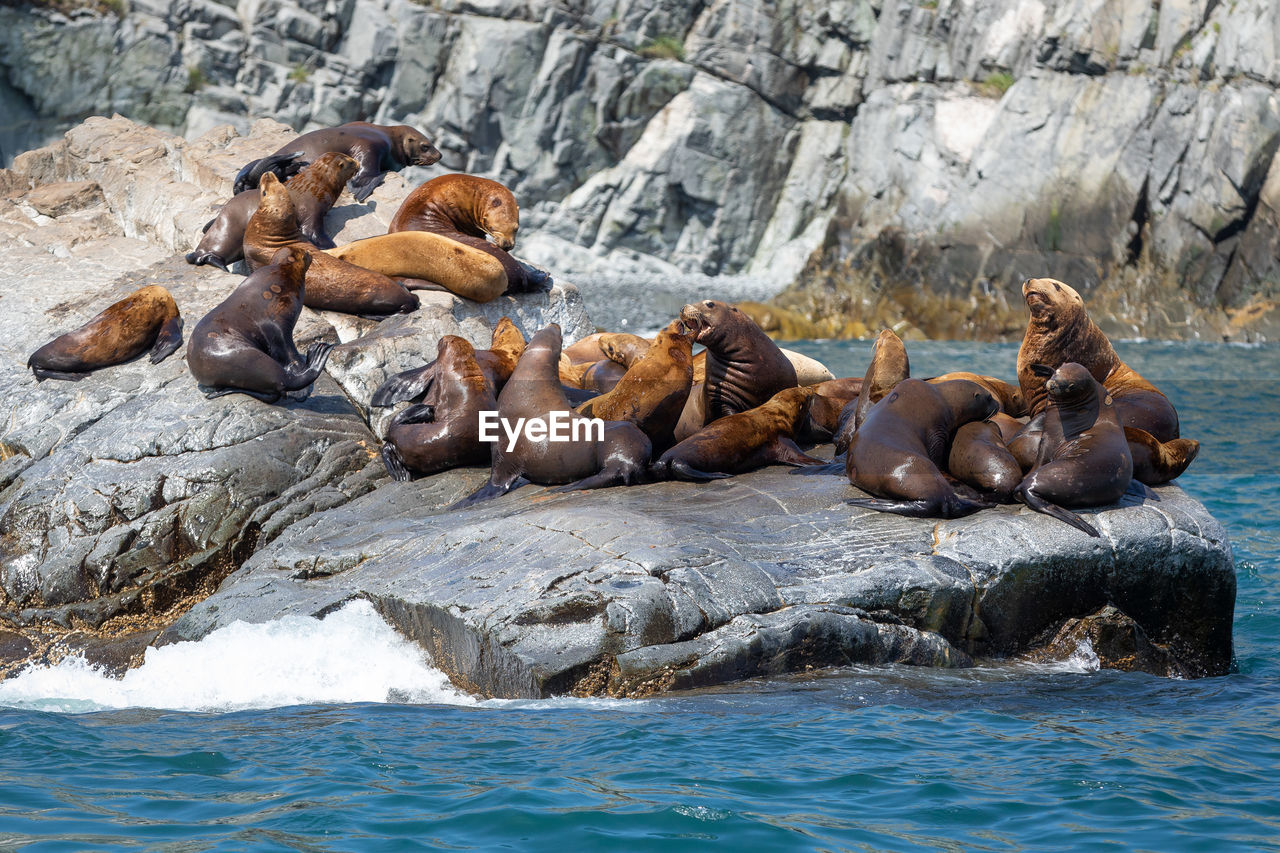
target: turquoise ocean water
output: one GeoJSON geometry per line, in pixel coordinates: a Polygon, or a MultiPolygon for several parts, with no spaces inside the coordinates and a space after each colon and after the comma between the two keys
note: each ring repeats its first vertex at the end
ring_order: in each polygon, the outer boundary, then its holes
{"type": "MultiPolygon", "coordinates": [[[[216,850],[395,851],[426,848],[544,850],[676,850],[724,846],[744,850],[1184,850],[1280,848],[1280,484],[1275,444],[1280,437],[1280,347],[1137,343],[1118,346],[1124,359],[1163,388],[1179,408],[1184,435],[1201,440],[1202,453],[1180,484],[1221,519],[1234,543],[1239,584],[1235,621],[1236,672],[1221,678],[1184,681],[1094,670],[1087,659],[1047,666],[988,661],[968,672],[935,672],[902,667],[844,670],[681,697],[639,701],[478,702],[455,692],[366,608],[351,607],[321,623],[303,620],[224,630],[199,643],[167,647],[119,682],[72,663],[0,683],[0,850],[216,850]]],[[[913,374],[969,369],[1012,378],[1016,345],[911,344],[913,374]]],[[[808,342],[795,347],[824,360],[840,375],[861,375],[871,344],[808,342]]]]}

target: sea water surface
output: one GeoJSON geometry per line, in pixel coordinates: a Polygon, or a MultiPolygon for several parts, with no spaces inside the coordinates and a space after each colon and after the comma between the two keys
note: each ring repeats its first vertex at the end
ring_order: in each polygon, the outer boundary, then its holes
{"type": "MultiPolygon", "coordinates": [[[[1184,681],[1097,670],[1088,654],[1056,666],[987,661],[973,670],[941,672],[902,667],[840,669],[780,681],[747,683],[700,694],[648,700],[479,701],[457,692],[365,605],[354,605],[319,622],[303,619],[223,629],[203,641],[150,651],[145,665],[117,682],[72,661],[0,683],[0,850],[216,850],[397,851],[423,848],[545,850],[679,850],[723,846],[743,850],[1182,850],[1277,849],[1280,832],[1280,522],[1276,442],[1280,439],[1280,346],[1135,343],[1117,345],[1124,359],[1165,390],[1180,411],[1184,435],[1201,440],[1202,454],[1179,483],[1223,522],[1234,545],[1239,586],[1235,618],[1236,671],[1224,677],[1184,681]]],[[[922,343],[909,346],[915,376],[962,369],[1013,377],[1016,345],[922,343]]],[[[795,347],[826,362],[841,376],[863,373],[871,343],[804,342],[795,347]]]]}

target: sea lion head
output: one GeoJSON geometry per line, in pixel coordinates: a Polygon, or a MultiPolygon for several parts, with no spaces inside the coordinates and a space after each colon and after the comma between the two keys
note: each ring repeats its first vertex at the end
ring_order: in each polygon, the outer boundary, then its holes
{"type": "Polygon", "coordinates": [[[475,219],[480,228],[491,237],[498,247],[508,251],[514,247],[516,235],[519,228],[519,208],[515,198],[509,189],[497,182],[484,179],[483,191],[477,193],[475,219]]]}
{"type": "Polygon", "coordinates": [[[561,329],[559,325],[552,322],[535,334],[526,345],[526,351],[537,350],[550,351],[557,360],[561,351],[563,342],[561,329]]]}
{"type": "Polygon", "coordinates": [[[1071,287],[1057,280],[1046,278],[1026,280],[1022,286],[1023,295],[1031,315],[1031,323],[1048,329],[1052,329],[1069,322],[1077,316],[1084,314],[1084,303],[1079,294],[1071,287]]]}
{"type": "Polygon", "coordinates": [[[714,343],[725,339],[732,334],[731,328],[744,322],[753,322],[735,306],[716,300],[706,300],[685,305],[681,311],[679,318],[692,332],[694,342],[703,344],[714,343]]]}
{"type": "Polygon", "coordinates": [[[438,162],[442,156],[440,151],[434,146],[426,135],[409,126],[399,125],[392,129],[392,134],[399,159],[407,165],[422,166],[429,166],[438,162]]]}
{"type": "Polygon", "coordinates": [[[273,216],[296,215],[296,209],[283,183],[272,172],[266,172],[260,180],[259,187],[260,194],[259,211],[266,211],[273,216]]]}
{"type": "MultiPolygon", "coordinates": [[[[1077,362],[1068,362],[1052,372],[1045,384],[1046,391],[1050,399],[1056,404],[1070,403],[1084,400],[1096,393],[1097,383],[1087,368],[1077,362]]],[[[1039,376],[1048,368],[1036,364],[1033,369],[1039,376]]]]}
{"type": "Polygon", "coordinates": [[[950,407],[955,416],[957,425],[975,421],[986,420],[999,411],[999,404],[995,397],[988,390],[977,383],[967,380],[951,380],[938,383],[933,386],[950,407]]]}
{"type": "Polygon", "coordinates": [[[309,167],[310,171],[318,176],[322,175],[327,179],[331,176],[336,186],[340,187],[344,185],[359,171],[360,166],[353,156],[339,152],[327,152],[318,157],[309,167]]]}

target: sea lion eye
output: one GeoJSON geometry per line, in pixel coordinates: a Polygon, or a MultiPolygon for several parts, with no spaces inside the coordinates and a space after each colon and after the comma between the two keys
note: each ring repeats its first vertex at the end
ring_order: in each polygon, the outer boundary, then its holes
{"type": "Polygon", "coordinates": [[[1062,289],[1060,285],[1056,282],[1054,282],[1053,285],[1055,291],[1061,292],[1062,289]]]}
{"type": "Polygon", "coordinates": [[[501,198],[494,197],[491,201],[491,207],[497,208],[501,206],[501,198]]]}
{"type": "Polygon", "coordinates": [[[713,308],[714,307],[714,303],[712,301],[708,300],[703,303],[705,307],[709,308],[713,308]]]}

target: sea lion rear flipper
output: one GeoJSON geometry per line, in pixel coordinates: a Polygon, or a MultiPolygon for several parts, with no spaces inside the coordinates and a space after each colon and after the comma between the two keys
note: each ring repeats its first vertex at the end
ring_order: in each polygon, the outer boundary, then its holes
{"type": "Polygon", "coordinates": [[[417,290],[427,290],[441,292],[451,292],[444,286],[430,280],[410,277],[393,277],[393,279],[402,285],[405,289],[410,291],[417,290]]]}
{"type": "Polygon", "coordinates": [[[322,227],[317,229],[300,225],[299,230],[306,241],[311,243],[320,249],[327,250],[336,248],[336,245],[332,239],[322,227]]]}
{"type": "Polygon", "coordinates": [[[395,415],[387,426],[392,426],[435,422],[435,407],[422,404],[417,404],[408,407],[395,415]]]}
{"type": "Polygon", "coordinates": [[[291,153],[274,155],[250,162],[244,166],[236,176],[233,189],[233,195],[258,187],[262,175],[269,171],[276,173],[277,177],[283,182],[308,164],[304,161],[297,160],[305,153],[300,150],[291,153]]]}
{"type": "Polygon", "coordinates": [[[378,171],[371,173],[359,173],[350,180],[347,186],[356,201],[361,203],[365,202],[384,181],[385,173],[378,171]]]}
{"type": "Polygon", "coordinates": [[[1131,479],[1130,484],[1125,494],[1138,498],[1140,500],[1150,500],[1156,502],[1162,501],[1160,497],[1151,487],[1136,478],[1131,479]]]}
{"type": "Polygon", "coordinates": [[[1091,525],[1078,515],[1064,508],[1049,502],[1038,496],[1030,489],[1020,487],[1013,492],[1015,497],[1034,510],[1054,517],[1096,538],[1100,538],[1100,533],[1091,525]]]}
{"type": "Polygon", "coordinates": [[[177,350],[182,344],[182,332],[184,323],[181,315],[176,315],[164,324],[157,336],[150,353],[150,363],[155,364],[160,362],[177,350]]]}
{"type": "Polygon", "coordinates": [[[420,398],[429,391],[434,381],[436,363],[434,360],[425,366],[397,373],[382,383],[374,393],[369,404],[373,407],[385,408],[399,402],[420,398]]]}
{"type": "Polygon", "coordinates": [[[996,505],[991,503],[973,500],[951,493],[941,500],[935,499],[907,501],[896,501],[880,499],[849,499],[845,501],[848,505],[913,517],[938,518],[959,518],[996,505]]]}
{"type": "Polygon", "coordinates": [[[552,289],[554,280],[549,272],[525,262],[512,258],[520,267],[523,273],[524,285],[520,292],[531,292],[548,291],[552,289]]]}
{"type": "Polygon", "coordinates": [[[389,475],[397,482],[409,482],[413,476],[406,466],[402,455],[396,446],[388,442],[382,445],[380,454],[389,475]]]}
{"type": "Polygon", "coordinates": [[[773,463],[798,467],[825,466],[831,463],[803,453],[791,439],[780,436],[765,449],[766,457],[773,463]]]}
{"type": "Polygon", "coordinates": [[[195,250],[186,254],[185,259],[188,263],[196,266],[205,265],[212,265],[226,272],[231,272],[225,260],[213,253],[207,251],[203,252],[195,250]]]}
{"type": "Polygon", "coordinates": [[[665,468],[652,467],[650,472],[654,479],[677,479],[692,482],[700,482],[728,478],[733,475],[721,472],[706,472],[694,468],[682,459],[672,458],[667,463],[665,468]]]}
{"type": "Polygon", "coordinates": [[[199,389],[204,392],[207,399],[213,399],[231,394],[242,393],[269,404],[276,404],[284,395],[260,392],[234,387],[222,387],[212,388],[197,385],[199,389]]]}
{"type": "Polygon", "coordinates": [[[557,493],[561,493],[582,490],[589,490],[608,487],[619,484],[622,478],[619,471],[605,468],[595,474],[573,483],[556,487],[548,490],[557,493]]]}

